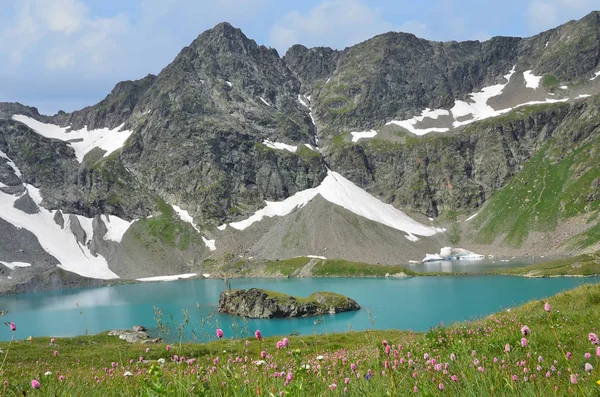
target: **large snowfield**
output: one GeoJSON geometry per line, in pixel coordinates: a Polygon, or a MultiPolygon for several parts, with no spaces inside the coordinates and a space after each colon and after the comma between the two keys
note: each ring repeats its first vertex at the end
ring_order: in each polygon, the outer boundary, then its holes
{"type": "Polygon", "coordinates": [[[328,175],[318,187],[301,191],[281,202],[266,202],[266,206],[247,219],[239,222],[235,222],[228,224],[233,228],[243,230],[266,217],[283,216],[287,215],[298,208],[302,208],[319,194],[326,200],[342,207],[358,215],[401,231],[405,232],[408,239],[412,241],[417,241],[419,236],[430,236],[443,231],[442,229],[430,227],[417,222],[401,211],[389,204],[383,203],[336,172],[328,171],[328,175]]]}

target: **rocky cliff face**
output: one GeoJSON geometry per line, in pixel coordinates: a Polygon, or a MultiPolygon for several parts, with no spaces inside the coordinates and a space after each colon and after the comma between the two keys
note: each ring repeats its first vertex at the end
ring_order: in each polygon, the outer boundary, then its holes
{"type": "Polygon", "coordinates": [[[218,312],[233,314],[251,318],[278,318],[301,317],[340,313],[339,312],[360,310],[360,305],[355,301],[342,295],[329,292],[317,292],[312,294],[307,298],[297,298],[292,296],[259,289],[253,288],[247,290],[225,290],[220,294],[218,312]]]}

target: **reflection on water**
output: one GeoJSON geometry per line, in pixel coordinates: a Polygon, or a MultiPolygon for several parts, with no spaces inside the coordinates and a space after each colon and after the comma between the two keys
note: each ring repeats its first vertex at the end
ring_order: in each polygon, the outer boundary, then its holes
{"type": "Polygon", "coordinates": [[[518,257],[516,258],[487,258],[479,260],[448,260],[413,264],[407,265],[407,268],[419,272],[434,272],[457,273],[484,273],[490,271],[525,266],[545,262],[552,260],[552,258],[536,257],[518,257]]]}
{"type": "MultiPolygon", "coordinates": [[[[143,325],[152,330],[156,328],[154,307],[161,308],[165,322],[170,322],[172,330],[183,321],[182,309],[190,313],[190,322],[186,329],[186,338],[193,339],[193,328],[199,339],[215,338],[214,330],[218,327],[224,329],[227,336],[243,336],[251,336],[257,328],[265,335],[316,334],[368,329],[372,326],[368,312],[375,320],[374,327],[378,329],[410,329],[422,331],[443,322],[447,324],[477,317],[537,298],[541,298],[584,283],[598,282],[598,278],[559,278],[537,279],[496,276],[470,275],[468,276],[420,277],[400,279],[370,278],[298,279],[231,279],[232,288],[263,288],[299,296],[307,296],[316,291],[331,291],[346,295],[358,301],[363,310],[313,318],[277,319],[250,319],[246,321],[236,316],[216,313],[219,295],[226,287],[222,280],[190,280],[160,283],[146,283],[87,289],[69,290],[11,296],[0,298],[0,309],[9,310],[4,321],[14,321],[17,325],[16,338],[23,339],[29,336],[72,336],[114,329],[128,329],[135,325],[143,325]],[[202,329],[202,319],[209,318],[209,323],[202,329]]],[[[10,340],[10,330],[0,328],[0,340],[10,340]]],[[[440,262],[434,269],[447,269],[449,264],[440,262]]]]}

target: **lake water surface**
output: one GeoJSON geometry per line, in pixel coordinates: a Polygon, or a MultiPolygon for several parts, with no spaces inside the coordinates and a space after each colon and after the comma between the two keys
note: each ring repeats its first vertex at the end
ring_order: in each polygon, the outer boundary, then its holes
{"type": "MultiPolygon", "coordinates": [[[[307,296],[313,292],[323,290],[340,293],[356,299],[363,309],[359,311],[314,318],[282,319],[267,320],[250,318],[245,325],[239,317],[215,313],[203,331],[212,338],[217,324],[229,337],[235,334],[231,327],[234,322],[251,333],[258,328],[265,335],[288,335],[293,332],[305,334],[369,329],[408,329],[423,331],[439,324],[473,319],[535,299],[543,298],[585,283],[598,283],[599,278],[555,278],[537,279],[499,276],[470,275],[466,276],[420,277],[401,279],[366,278],[270,279],[231,279],[232,288],[264,288],[300,296],[307,296]]],[[[216,310],[219,295],[226,287],[222,280],[210,279],[155,283],[147,283],[75,290],[66,290],[10,296],[0,298],[0,308],[9,312],[2,320],[17,323],[16,339],[23,339],[29,336],[72,336],[114,329],[128,329],[137,324],[143,325],[156,333],[155,307],[162,309],[166,321],[172,314],[174,325],[182,322],[184,309],[190,313],[190,323],[186,326],[187,338],[192,338],[191,330],[196,328],[199,338],[203,333],[199,318],[216,310]]],[[[0,328],[0,340],[10,340],[10,330],[0,328]]]]}

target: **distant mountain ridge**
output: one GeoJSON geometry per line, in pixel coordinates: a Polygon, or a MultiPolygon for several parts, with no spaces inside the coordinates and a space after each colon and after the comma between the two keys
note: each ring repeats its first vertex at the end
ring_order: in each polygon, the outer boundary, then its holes
{"type": "MultiPolygon", "coordinates": [[[[75,112],[46,116],[22,104],[0,103],[0,220],[13,224],[44,215],[56,233],[68,233],[92,262],[101,256],[112,273],[124,278],[198,273],[219,264],[312,254],[391,264],[418,260],[446,245],[458,243],[490,252],[535,253],[531,242],[539,232],[554,236],[561,227],[573,224],[570,235],[553,241],[547,248],[559,253],[579,252],[597,247],[598,197],[593,193],[600,175],[592,160],[598,151],[600,72],[600,11],[529,38],[496,37],[484,42],[430,42],[405,33],[385,33],[341,51],[293,45],[282,58],[275,50],[257,44],[226,22],[201,34],[157,75],[119,83],[103,101],[75,112]],[[573,177],[572,194],[555,193],[561,208],[542,209],[560,214],[550,223],[532,221],[517,240],[489,233],[497,215],[499,200],[541,152],[556,160],[573,177]],[[279,202],[319,187],[333,171],[376,201],[402,210],[426,228],[440,231],[411,240],[360,209],[333,209],[333,201],[319,200],[237,231],[227,224],[244,221],[270,202],[279,202]],[[111,217],[126,227],[118,241],[111,237],[111,217]],[[459,222],[484,208],[483,215],[474,222],[459,222]],[[58,212],[87,226],[59,220],[58,212]],[[361,246],[359,236],[367,236],[373,246],[361,246]]],[[[27,283],[35,275],[62,263],[38,235],[37,253],[28,255],[24,247],[39,230],[3,231],[18,236],[0,248],[0,263],[30,263],[30,267],[3,266],[6,285],[27,283]],[[50,262],[40,252],[55,256],[50,262]]],[[[523,196],[523,211],[538,211],[536,201],[523,196]]],[[[71,271],[94,278],[94,272],[71,267],[71,271]]],[[[545,186],[528,181],[537,190],[545,186]]],[[[510,230],[512,223],[497,230],[510,230]]]]}

